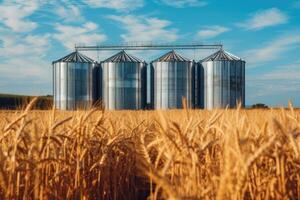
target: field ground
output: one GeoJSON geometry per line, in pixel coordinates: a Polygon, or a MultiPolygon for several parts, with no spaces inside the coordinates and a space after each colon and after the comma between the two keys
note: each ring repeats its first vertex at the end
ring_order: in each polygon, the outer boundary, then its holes
{"type": "Polygon", "coordinates": [[[300,199],[300,111],[291,109],[287,110],[215,110],[211,111],[197,110],[149,111],[121,111],[109,112],[98,110],[66,112],[58,111],[30,111],[31,103],[25,111],[0,111],[0,199],[148,199],[184,199],[188,200],[209,199],[300,199]]]}

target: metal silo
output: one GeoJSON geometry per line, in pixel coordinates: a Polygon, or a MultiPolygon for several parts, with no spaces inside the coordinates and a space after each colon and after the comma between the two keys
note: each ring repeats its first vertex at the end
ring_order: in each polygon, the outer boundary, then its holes
{"type": "Polygon", "coordinates": [[[54,104],[55,108],[65,110],[85,109],[90,107],[92,103],[93,93],[92,81],[93,73],[93,69],[97,64],[96,62],[89,58],[83,55],[76,51],[52,63],[53,67],[53,86],[54,104]]]}
{"type": "Polygon", "coordinates": [[[196,100],[198,105],[202,108],[208,109],[219,108],[226,108],[227,106],[230,108],[234,108],[237,106],[237,102],[241,102],[242,107],[246,106],[245,105],[245,63],[242,59],[227,52],[222,49],[202,60],[199,64],[196,70],[196,93],[198,97],[196,100]]]}
{"type": "Polygon", "coordinates": [[[146,106],[147,96],[147,71],[145,62],[135,57],[128,54],[124,51],[122,51],[100,63],[101,64],[103,74],[102,89],[103,102],[106,108],[110,110],[119,110],[126,109],[131,110],[142,109],[146,106]]]}
{"type": "Polygon", "coordinates": [[[192,82],[194,62],[188,59],[183,57],[177,53],[174,50],[167,53],[161,57],[153,61],[152,65],[154,69],[154,77],[153,81],[154,87],[154,109],[170,109],[183,108],[182,99],[185,98],[187,103],[187,107],[192,107],[193,103],[192,99],[193,97],[192,82]]]}

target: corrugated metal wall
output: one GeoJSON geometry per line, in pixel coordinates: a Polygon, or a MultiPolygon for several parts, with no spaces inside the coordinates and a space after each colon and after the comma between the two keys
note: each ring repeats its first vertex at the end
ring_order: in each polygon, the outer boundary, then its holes
{"type": "Polygon", "coordinates": [[[142,109],[145,107],[147,98],[147,86],[146,88],[147,79],[146,63],[130,62],[102,62],[101,65],[103,73],[103,87],[102,85],[103,102],[105,105],[106,109],[112,110],[129,109],[131,110],[142,109]]]}
{"type": "Polygon", "coordinates": [[[54,97],[54,104],[55,108],[65,110],[85,109],[90,107],[92,102],[93,96],[92,78],[94,63],[82,63],[62,62],[53,63],[53,75],[54,85],[53,89],[54,97]]]}
{"type": "Polygon", "coordinates": [[[212,61],[204,62],[198,65],[198,72],[200,78],[204,79],[198,83],[198,87],[204,87],[198,93],[200,96],[200,100],[198,97],[198,101],[201,108],[209,109],[218,108],[226,108],[227,105],[230,108],[235,108],[237,105],[237,103],[239,100],[244,108],[245,104],[245,62],[241,60],[234,61],[230,60],[226,61],[212,61]],[[203,91],[203,95],[201,99],[202,90],[203,91]]]}
{"type": "Polygon", "coordinates": [[[193,73],[192,75],[193,62],[189,61],[190,62],[154,62],[152,63],[154,70],[154,109],[168,109],[183,108],[182,97],[186,99],[188,107],[192,107],[192,79],[193,73]]]}

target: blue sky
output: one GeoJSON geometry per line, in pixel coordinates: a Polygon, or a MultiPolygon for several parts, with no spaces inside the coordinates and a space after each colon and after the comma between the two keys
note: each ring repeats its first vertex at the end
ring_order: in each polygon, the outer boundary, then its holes
{"type": "MultiPolygon", "coordinates": [[[[52,94],[52,75],[51,62],[64,56],[74,50],[75,43],[88,45],[133,42],[168,42],[172,43],[185,42],[223,43],[226,50],[246,60],[246,104],[249,105],[259,102],[274,106],[286,105],[290,98],[296,106],[300,106],[300,0],[251,0],[246,1],[228,0],[224,1],[218,0],[79,0],[1,0],[0,5],[0,93],[7,93],[37,95],[52,94]]],[[[181,51],[180,53],[191,59],[199,60],[212,53],[211,50],[181,51]]],[[[161,55],[164,51],[136,51],[131,53],[149,61],[161,55]]],[[[102,52],[98,54],[94,52],[86,52],[87,55],[97,60],[107,58],[116,52],[102,52]]]]}

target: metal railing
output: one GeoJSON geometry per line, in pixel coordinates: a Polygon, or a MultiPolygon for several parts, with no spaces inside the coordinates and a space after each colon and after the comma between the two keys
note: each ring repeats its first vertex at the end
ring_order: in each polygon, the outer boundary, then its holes
{"type": "Polygon", "coordinates": [[[147,44],[137,43],[130,43],[126,44],[105,44],[101,45],[89,46],[81,45],[75,46],[75,50],[78,51],[100,51],[121,50],[164,50],[173,49],[173,50],[177,49],[186,50],[207,49],[222,49],[224,45],[220,44],[204,44],[200,43],[180,44],[157,44],[151,43],[147,44]]]}

